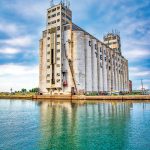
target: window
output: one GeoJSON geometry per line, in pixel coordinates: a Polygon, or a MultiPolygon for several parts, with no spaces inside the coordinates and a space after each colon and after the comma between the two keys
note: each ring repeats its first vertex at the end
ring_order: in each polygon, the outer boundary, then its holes
{"type": "Polygon", "coordinates": [[[59,8],[61,7],[57,7],[57,10],[61,9],[59,8]]]}
{"type": "Polygon", "coordinates": [[[62,6],[62,10],[65,10],[64,6],[63,8],[62,6]]]}
{"type": "Polygon", "coordinates": [[[95,48],[97,51],[97,44],[95,44],[95,48]]]}
{"type": "Polygon", "coordinates": [[[60,49],[58,49],[57,52],[60,52],[60,49]]]}
{"type": "Polygon", "coordinates": [[[60,34],[58,34],[57,37],[58,39],[60,36],[60,34]]]}
{"type": "Polygon", "coordinates": [[[60,45],[60,42],[57,42],[57,45],[60,45]]]}
{"type": "Polygon", "coordinates": [[[50,40],[50,37],[48,37],[47,40],[50,40]]]}
{"type": "Polygon", "coordinates": [[[48,22],[48,25],[50,25],[50,22],[48,22]]]}
{"type": "Polygon", "coordinates": [[[55,8],[51,10],[53,11],[52,12],[56,11],[56,8],[55,8]]]}
{"type": "Polygon", "coordinates": [[[48,51],[47,54],[50,54],[50,51],[48,51]]]}
{"type": "Polygon", "coordinates": [[[47,80],[47,83],[50,83],[50,80],[47,80]]]}
{"type": "Polygon", "coordinates": [[[97,59],[97,55],[98,55],[96,51],[95,54],[97,59]]]}
{"type": "Polygon", "coordinates": [[[100,46],[100,52],[102,52],[102,48],[100,46]]]}
{"type": "Polygon", "coordinates": [[[109,70],[111,70],[111,67],[109,65],[109,70]]]}
{"type": "Polygon", "coordinates": [[[59,59],[61,58],[57,58],[57,61],[61,60],[59,59]]]}
{"type": "Polygon", "coordinates": [[[60,14],[60,12],[58,12],[57,15],[58,17],[60,14]]]}
{"type": "Polygon", "coordinates": [[[100,57],[101,61],[103,59],[101,54],[100,57]]]}
{"type": "Polygon", "coordinates": [[[60,82],[60,79],[57,79],[57,82],[60,82]]]}
{"type": "Polygon", "coordinates": [[[107,60],[105,56],[105,62],[107,60]]]}
{"type": "Polygon", "coordinates": [[[47,77],[50,77],[50,74],[47,74],[47,77]]]}
{"type": "Polygon", "coordinates": [[[63,12],[62,15],[64,18],[66,16],[63,12]]]}
{"type": "Polygon", "coordinates": [[[91,41],[89,41],[89,46],[91,46],[91,41]]]}
{"type": "Polygon", "coordinates": [[[57,73],[57,76],[60,76],[60,73],[57,73]]]}
{"type": "Polygon", "coordinates": [[[57,64],[57,67],[60,67],[60,64],[57,64]]]}
{"type": "Polygon", "coordinates": [[[51,24],[55,24],[56,22],[56,20],[55,20],[51,22],[51,24]]]}
{"type": "Polygon", "coordinates": [[[55,79],[51,79],[52,84],[55,84],[55,79]]]}
{"type": "Polygon", "coordinates": [[[57,30],[59,31],[60,30],[60,26],[57,26],[57,30]]]}
{"type": "Polygon", "coordinates": [[[47,62],[50,62],[50,59],[47,59],[47,62]]]}
{"type": "Polygon", "coordinates": [[[55,17],[57,15],[55,14],[54,14],[50,17],[55,17]]]}
{"type": "Polygon", "coordinates": [[[47,66],[47,69],[50,69],[50,66],[47,66]]]}
{"type": "Polygon", "coordinates": [[[102,68],[102,63],[100,63],[100,67],[102,68]]]}
{"type": "Polygon", "coordinates": [[[54,64],[54,49],[51,49],[51,64],[54,64]]]}
{"type": "Polygon", "coordinates": [[[50,47],[50,44],[48,44],[47,47],[50,47]]]}
{"type": "Polygon", "coordinates": [[[52,18],[50,17],[52,16],[48,16],[48,19],[52,18]]]}
{"type": "Polygon", "coordinates": [[[60,22],[60,19],[57,19],[57,22],[60,22]]]}

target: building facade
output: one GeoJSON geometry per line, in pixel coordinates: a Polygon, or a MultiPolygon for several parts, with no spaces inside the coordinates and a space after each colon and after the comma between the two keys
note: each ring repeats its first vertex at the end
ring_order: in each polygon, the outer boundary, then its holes
{"type": "Polygon", "coordinates": [[[48,95],[59,94],[69,94],[74,93],[78,94],[91,93],[95,92],[97,93],[101,92],[122,91],[129,91],[129,87],[128,82],[129,82],[128,75],[128,61],[122,56],[121,51],[120,36],[116,34],[109,34],[104,37],[104,42],[102,42],[90,34],[86,31],[76,25],[72,21],[72,11],[66,6],[62,3],[61,3],[52,7],[47,10],[47,22],[46,29],[43,33],[42,37],[40,41],[40,64],[39,71],[40,69],[39,84],[40,92],[44,94],[50,94],[48,95]]]}

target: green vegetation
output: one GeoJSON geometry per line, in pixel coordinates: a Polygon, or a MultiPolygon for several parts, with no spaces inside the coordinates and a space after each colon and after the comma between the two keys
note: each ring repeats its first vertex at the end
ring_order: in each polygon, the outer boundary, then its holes
{"type": "Polygon", "coordinates": [[[32,96],[38,94],[39,90],[39,88],[33,88],[29,90],[28,90],[24,88],[19,91],[14,91],[14,93],[12,88],[11,87],[10,92],[0,92],[0,96],[32,96]]]}

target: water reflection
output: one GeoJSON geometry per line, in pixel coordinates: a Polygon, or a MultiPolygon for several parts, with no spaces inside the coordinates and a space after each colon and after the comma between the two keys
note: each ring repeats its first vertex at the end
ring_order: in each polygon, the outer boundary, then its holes
{"type": "Polygon", "coordinates": [[[0,149],[9,149],[22,150],[26,149],[31,150],[47,150],[51,149],[62,150],[83,150],[89,149],[92,150],[104,150],[108,149],[115,150],[127,150],[125,149],[134,150],[147,150],[150,146],[150,141],[149,143],[150,135],[150,103],[148,102],[130,101],[126,102],[108,101],[97,102],[74,101],[70,102],[56,101],[55,102],[49,101],[36,101],[0,100],[0,149]]]}
{"type": "MultiPolygon", "coordinates": [[[[91,102],[87,103],[81,102],[52,102],[48,101],[40,103],[41,119],[41,129],[42,137],[40,141],[40,146],[46,149],[52,148],[53,149],[68,149],[97,149],[103,149],[104,145],[106,149],[127,149],[127,145],[129,144],[129,140],[128,134],[130,129],[129,125],[131,120],[131,116],[133,108],[133,102],[107,102],[95,103],[91,102]]],[[[140,105],[143,110],[146,109],[146,103],[140,103],[140,105]]]]}

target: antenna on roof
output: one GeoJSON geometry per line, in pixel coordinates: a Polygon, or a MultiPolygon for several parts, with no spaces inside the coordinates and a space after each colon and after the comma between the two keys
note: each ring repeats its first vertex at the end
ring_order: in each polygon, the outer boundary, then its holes
{"type": "Polygon", "coordinates": [[[70,1],[68,0],[65,1],[66,4],[65,4],[68,9],[70,6],[70,1]]]}
{"type": "Polygon", "coordinates": [[[70,8],[70,1],[68,1],[68,8],[70,8]]]}
{"type": "Polygon", "coordinates": [[[49,0],[50,2],[50,7],[53,7],[54,5],[54,4],[53,0],[49,0]]]}

